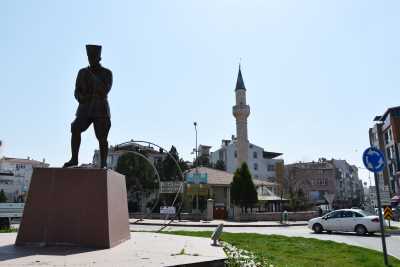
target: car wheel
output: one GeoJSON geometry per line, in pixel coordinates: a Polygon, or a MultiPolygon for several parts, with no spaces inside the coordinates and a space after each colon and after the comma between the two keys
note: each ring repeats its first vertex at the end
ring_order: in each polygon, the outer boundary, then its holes
{"type": "Polygon", "coordinates": [[[356,231],[357,235],[365,235],[367,232],[367,228],[366,230],[365,226],[361,225],[357,225],[355,228],[355,233],[356,231]]]}
{"type": "Polygon", "coordinates": [[[314,224],[312,228],[315,233],[322,233],[323,229],[322,225],[318,223],[314,224]]]}
{"type": "Polygon", "coordinates": [[[328,234],[332,234],[332,231],[330,230],[327,231],[328,234]]]}

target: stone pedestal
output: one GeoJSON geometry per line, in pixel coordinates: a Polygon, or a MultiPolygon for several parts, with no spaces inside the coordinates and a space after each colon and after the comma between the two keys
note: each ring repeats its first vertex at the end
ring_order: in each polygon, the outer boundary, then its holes
{"type": "Polygon", "coordinates": [[[55,168],[39,168],[34,169],[22,219],[16,241],[16,245],[36,245],[40,246],[53,245],[71,245],[98,248],[110,248],[129,239],[130,237],[125,177],[111,170],[99,169],[55,168]]]}

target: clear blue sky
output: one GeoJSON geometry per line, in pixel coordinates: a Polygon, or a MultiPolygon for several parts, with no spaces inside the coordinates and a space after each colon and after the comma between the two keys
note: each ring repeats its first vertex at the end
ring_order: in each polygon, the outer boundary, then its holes
{"type": "MultiPolygon", "coordinates": [[[[112,116],[112,127],[109,137],[110,145],[133,139],[149,140],[167,147],[175,145],[183,158],[191,161],[194,142],[193,120],[199,123],[199,143],[210,145],[217,149],[222,138],[229,138],[235,131],[235,122],[231,112],[239,59],[242,58],[242,69],[251,111],[248,127],[250,141],[270,151],[282,152],[286,163],[302,160],[315,160],[320,157],[345,159],[361,167],[361,153],[368,145],[368,131],[374,116],[383,113],[388,107],[400,105],[400,60],[399,15],[400,5],[398,1],[245,1],[226,0],[176,1],[50,1],[9,1],[0,2],[1,115],[0,138],[4,143],[3,156],[45,158],[53,166],[59,166],[69,158],[70,127],[77,105],[73,97],[75,78],[79,69],[86,66],[85,43],[103,44],[103,65],[114,72],[114,83],[109,97],[112,116]]],[[[97,143],[91,127],[83,136],[80,158],[80,162],[90,162],[97,143]]],[[[363,179],[367,177],[366,172],[360,172],[363,179]]]]}

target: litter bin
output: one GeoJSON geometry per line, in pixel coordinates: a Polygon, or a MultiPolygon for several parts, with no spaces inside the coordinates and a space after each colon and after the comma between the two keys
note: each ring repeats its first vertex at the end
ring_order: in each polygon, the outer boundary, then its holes
{"type": "Polygon", "coordinates": [[[289,223],[288,222],[288,212],[285,210],[282,214],[282,222],[285,224],[289,223]]]}

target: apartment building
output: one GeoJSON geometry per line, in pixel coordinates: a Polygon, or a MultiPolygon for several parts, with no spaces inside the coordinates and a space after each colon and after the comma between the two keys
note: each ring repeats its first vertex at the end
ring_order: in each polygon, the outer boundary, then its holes
{"type": "Polygon", "coordinates": [[[317,161],[309,162],[302,162],[286,165],[285,166],[285,181],[282,187],[287,194],[289,190],[296,191],[301,189],[310,203],[318,205],[327,203],[325,197],[327,194],[334,195],[333,207],[340,208],[349,208],[353,206],[358,206],[362,204],[364,197],[364,193],[362,183],[358,176],[358,169],[353,165],[348,164],[345,160],[337,160],[333,159],[329,160],[322,158],[317,161]]]}
{"type": "Polygon", "coordinates": [[[374,125],[369,130],[369,137],[371,146],[378,148],[385,154],[385,158],[386,168],[382,173],[376,174],[383,191],[389,191],[391,196],[400,194],[399,172],[400,170],[400,153],[399,149],[400,137],[400,106],[396,107],[392,107],[387,109],[383,115],[376,116],[374,119],[374,125]]]}
{"type": "MultiPolygon", "coordinates": [[[[164,160],[168,155],[167,153],[159,149],[155,149],[154,147],[146,145],[147,146],[141,145],[132,141],[129,141],[124,143],[117,146],[110,146],[108,153],[107,160],[107,167],[112,169],[116,169],[119,157],[126,153],[133,152],[137,153],[139,152],[145,154],[147,158],[151,160],[155,164],[156,162],[164,160]]],[[[93,166],[100,166],[100,155],[99,150],[95,150],[93,157],[93,166]]]]}
{"type": "Polygon", "coordinates": [[[45,160],[41,161],[34,160],[29,157],[25,159],[17,158],[6,157],[2,157],[0,160],[0,189],[3,189],[9,202],[21,201],[28,191],[33,171],[34,168],[38,168],[49,167],[45,160]]]}

